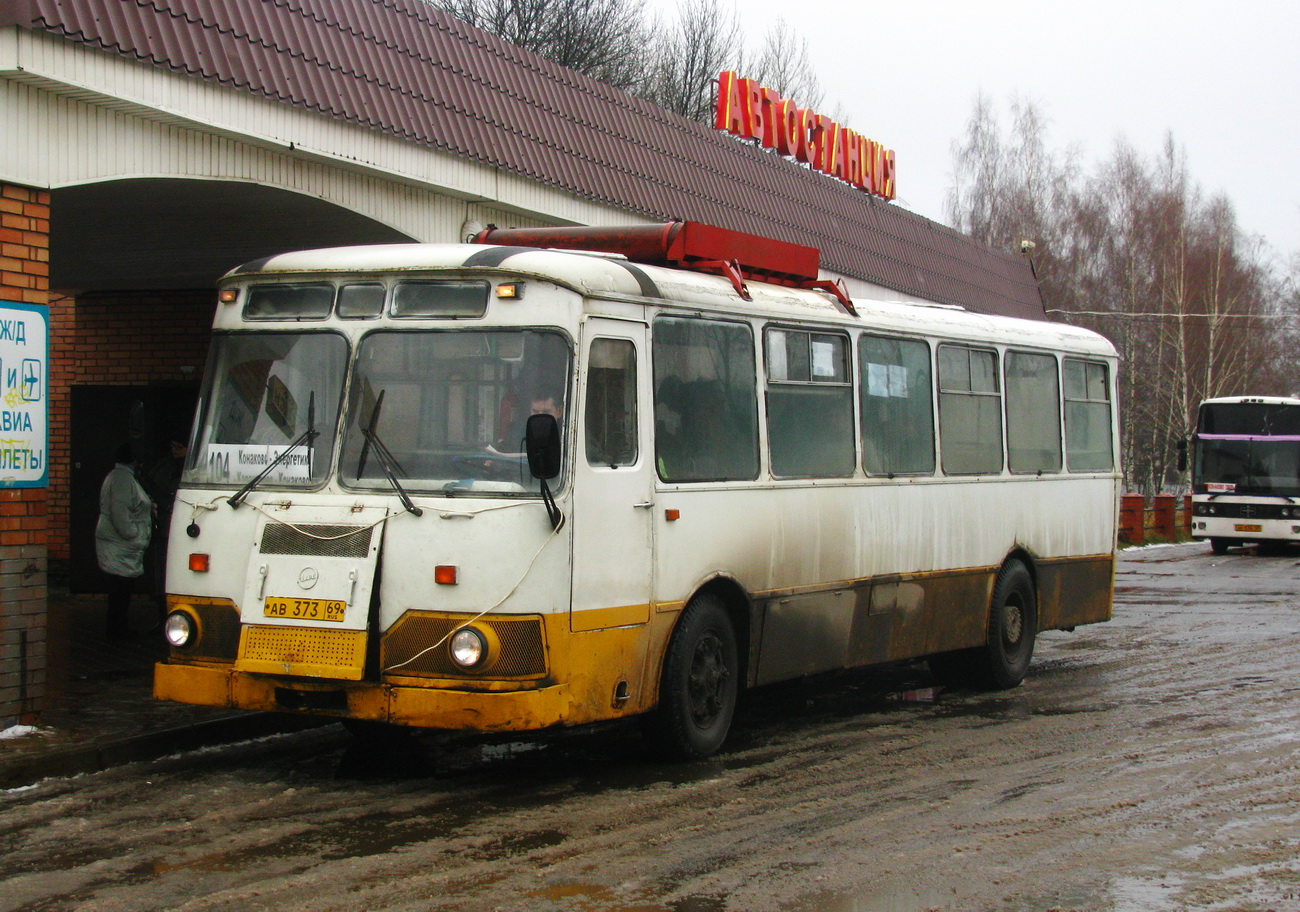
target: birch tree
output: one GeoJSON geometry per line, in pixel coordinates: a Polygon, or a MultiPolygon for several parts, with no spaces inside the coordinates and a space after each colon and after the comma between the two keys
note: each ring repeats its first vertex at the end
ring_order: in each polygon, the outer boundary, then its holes
{"type": "Polygon", "coordinates": [[[1282,393],[1297,383],[1295,360],[1280,353],[1295,350],[1297,325],[1284,314],[1287,284],[1268,269],[1261,241],[1247,237],[1238,225],[1230,201],[1221,196],[1205,199],[1172,135],[1158,155],[1147,161],[1125,142],[1117,141],[1111,156],[1088,174],[1081,172],[1078,151],[1054,152],[1047,142],[1047,121],[1032,103],[1012,99],[1010,130],[1004,130],[993,104],[980,95],[961,141],[954,145],[954,183],[949,195],[949,219],[956,227],[989,244],[1014,251],[1025,239],[1034,243],[1032,256],[1049,316],[1088,326],[1109,337],[1121,353],[1122,367],[1118,382],[1123,464],[1128,488],[1153,493],[1179,481],[1176,465],[1177,442],[1189,435],[1199,401],[1217,395],[1282,393]]]}

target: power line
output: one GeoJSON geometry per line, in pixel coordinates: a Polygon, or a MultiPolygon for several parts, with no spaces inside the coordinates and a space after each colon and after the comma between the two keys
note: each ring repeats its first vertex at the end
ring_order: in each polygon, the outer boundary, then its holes
{"type": "Polygon", "coordinates": [[[1141,312],[1134,313],[1114,311],[1081,311],[1057,309],[1046,309],[1045,313],[1072,316],[1094,316],[1136,320],[1149,319],[1194,318],[1220,320],[1284,320],[1300,318],[1300,313],[1282,314],[1228,314],[1141,312]]]}

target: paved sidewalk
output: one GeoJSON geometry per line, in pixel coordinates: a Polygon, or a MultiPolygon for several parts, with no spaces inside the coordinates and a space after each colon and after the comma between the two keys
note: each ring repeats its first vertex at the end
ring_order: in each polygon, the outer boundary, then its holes
{"type": "MultiPolygon", "coordinates": [[[[105,603],[102,595],[73,595],[52,588],[49,599],[47,702],[35,732],[0,740],[0,788],[14,788],[48,777],[90,772],[133,761],[150,759],[187,749],[304,727],[303,721],[293,717],[159,702],[152,698],[152,665],[166,655],[166,647],[158,631],[129,640],[105,640],[105,603]]],[[[152,602],[142,595],[132,601],[132,627],[143,631],[156,624],[152,602]]]]}

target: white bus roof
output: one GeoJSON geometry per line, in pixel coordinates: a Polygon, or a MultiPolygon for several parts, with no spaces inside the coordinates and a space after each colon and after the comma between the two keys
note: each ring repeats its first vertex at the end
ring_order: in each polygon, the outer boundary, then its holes
{"type": "Polygon", "coordinates": [[[1293,405],[1300,406],[1300,398],[1280,396],[1234,396],[1230,397],[1220,397],[1203,400],[1201,405],[1248,404],[1277,405],[1293,405]]]}
{"type": "Polygon", "coordinates": [[[1104,357],[1116,357],[1114,346],[1100,334],[1067,324],[979,314],[950,305],[854,298],[857,317],[846,313],[835,299],[826,293],[747,280],[751,301],[741,299],[728,279],[707,273],[634,263],[619,255],[485,245],[412,243],[330,248],[284,253],[243,265],[224,276],[221,282],[245,281],[257,275],[308,275],[487,271],[529,276],[564,285],[588,297],[612,299],[641,298],[722,314],[751,315],[775,320],[814,321],[899,333],[950,336],[996,344],[1057,348],[1104,357]]]}

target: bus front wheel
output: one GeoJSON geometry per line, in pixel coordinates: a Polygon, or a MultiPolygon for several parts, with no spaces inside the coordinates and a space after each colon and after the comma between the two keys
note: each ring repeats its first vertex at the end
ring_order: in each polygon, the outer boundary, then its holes
{"type": "Polygon", "coordinates": [[[734,627],[720,599],[715,595],[701,594],[687,605],[669,643],[661,680],[659,704],[647,719],[647,734],[657,752],[668,759],[699,760],[714,754],[725,740],[735,709],[739,687],[738,651],[734,627]]]}

